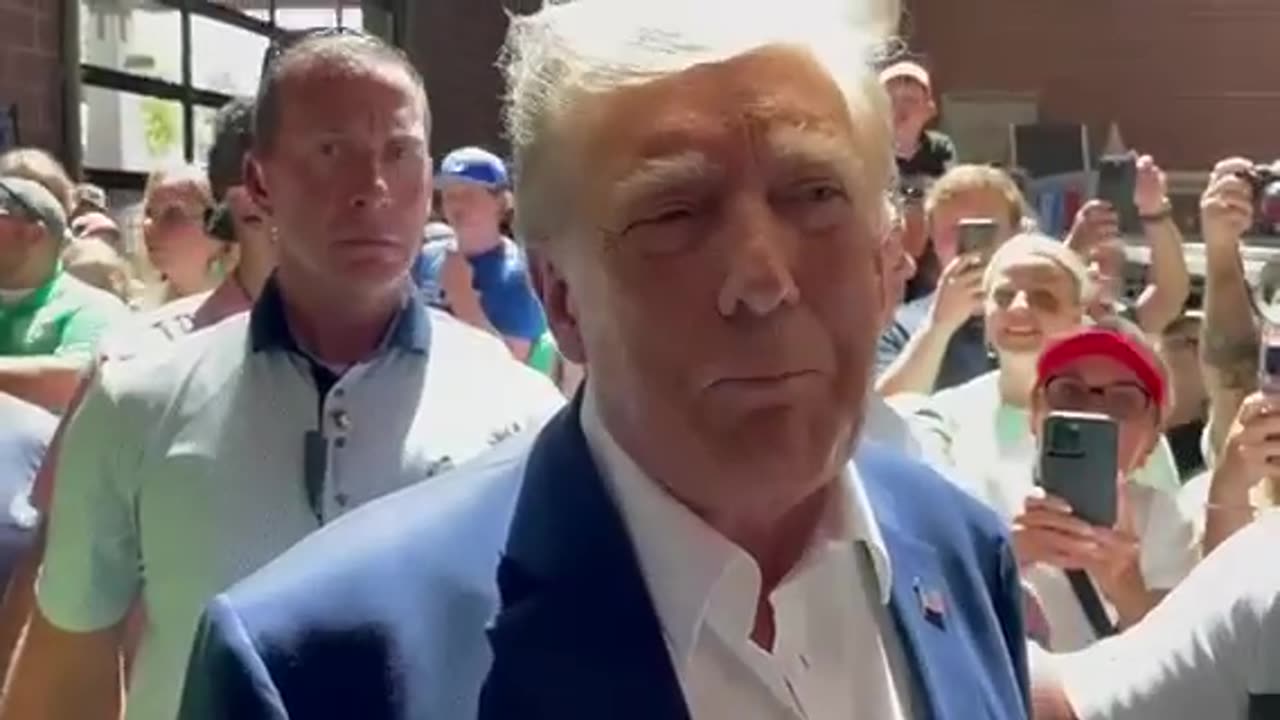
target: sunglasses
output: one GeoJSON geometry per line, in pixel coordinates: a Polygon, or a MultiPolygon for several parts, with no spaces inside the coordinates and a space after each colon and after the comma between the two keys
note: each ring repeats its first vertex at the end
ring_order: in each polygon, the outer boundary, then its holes
{"type": "Polygon", "coordinates": [[[368,39],[372,40],[376,37],[356,28],[341,26],[323,26],[297,30],[284,30],[273,38],[264,54],[261,69],[262,76],[293,48],[307,40],[336,37],[350,37],[368,39]]]}
{"type": "Polygon", "coordinates": [[[1102,412],[1120,423],[1140,417],[1149,411],[1153,404],[1152,396],[1141,385],[1131,382],[1120,382],[1099,386],[1090,386],[1077,377],[1063,375],[1051,378],[1044,384],[1044,394],[1047,405],[1052,409],[1079,412],[1102,412]]]}

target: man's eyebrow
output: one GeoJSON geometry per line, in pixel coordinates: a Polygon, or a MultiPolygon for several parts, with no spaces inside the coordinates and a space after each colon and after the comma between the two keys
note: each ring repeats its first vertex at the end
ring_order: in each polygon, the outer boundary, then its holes
{"type": "Polygon", "coordinates": [[[663,189],[720,178],[724,170],[703,153],[688,151],[675,154],[648,158],[622,178],[615,182],[612,194],[622,203],[659,192],[663,189]]]}
{"type": "Polygon", "coordinates": [[[767,145],[774,161],[786,165],[825,167],[839,172],[842,176],[857,177],[862,165],[850,141],[827,131],[790,127],[771,130],[766,137],[767,145]]]}

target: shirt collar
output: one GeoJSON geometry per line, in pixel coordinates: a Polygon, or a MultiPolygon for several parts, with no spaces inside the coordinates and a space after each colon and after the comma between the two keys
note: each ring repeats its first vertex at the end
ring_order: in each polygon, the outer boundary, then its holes
{"type": "MultiPolygon", "coordinates": [[[[290,330],[285,311],[284,299],[280,290],[274,273],[266,282],[258,299],[251,310],[249,333],[253,352],[282,351],[305,354],[290,330]]],[[[424,304],[415,292],[408,292],[402,305],[381,344],[380,349],[396,348],[407,352],[426,354],[429,345],[430,321],[424,304]]]]}
{"type": "MultiPolygon", "coordinates": [[[[736,626],[737,634],[749,634],[757,597],[726,597],[725,591],[744,586],[752,576],[758,593],[760,573],[753,559],[654,482],[615,441],[600,418],[592,387],[588,380],[579,417],[588,448],[626,525],[654,606],[677,661],[687,665],[711,607],[730,608],[726,624],[736,626]]],[[[831,544],[862,543],[868,548],[878,586],[877,592],[882,603],[889,603],[892,583],[889,554],[855,466],[850,462],[842,473],[836,501],[829,504],[804,564],[831,544]]]]}

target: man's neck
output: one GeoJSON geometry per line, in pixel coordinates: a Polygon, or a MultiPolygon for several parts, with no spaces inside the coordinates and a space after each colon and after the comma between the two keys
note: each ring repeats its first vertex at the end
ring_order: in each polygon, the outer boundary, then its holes
{"type": "Polygon", "coordinates": [[[267,237],[265,248],[257,243],[264,242],[257,240],[242,243],[240,249],[240,255],[234,272],[237,283],[250,300],[256,300],[274,268],[274,256],[267,237]]]}
{"type": "Polygon", "coordinates": [[[41,287],[53,277],[57,270],[56,258],[52,263],[45,259],[33,260],[9,273],[0,274],[0,290],[11,291],[23,291],[34,290],[41,287]]]}
{"type": "Polygon", "coordinates": [[[282,271],[277,274],[289,328],[298,344],[322,362],[345,367],[364,361],[375,354],[390,325],[404,304],[403,288],[393,288],[380,297],[360,302],[349,296],[333,297],[316,288],[299,289],[301,284],[290,279],[287,273],[282,271]]]}
{"type": "Polygon", "coordinates": [[[209,281],[208,275],[204,272],[194,273],[188,273],[172,274],[166,273],[165,280],[168,289],[167,300],[177,299],[199,293],[207,289],[209,281]]]}
{"type": "Polygon", "coordinates": [[[922,144],[924,133],[923,131],[918,131],[908,136],[904,135],[899,135],[895,136],[895,150],[897,157],[905,160],[914,157],[918,152],[922,144]]]}
{"type": "Polygon", "coordinates": [[[1035,379],[1035,356],[1011,356],[1007,354],[1001,357],[1001,368],[998,372],[1000,397],[1004,403],[1015,407],[1024,408],[1029,406],[1035,379]]]}

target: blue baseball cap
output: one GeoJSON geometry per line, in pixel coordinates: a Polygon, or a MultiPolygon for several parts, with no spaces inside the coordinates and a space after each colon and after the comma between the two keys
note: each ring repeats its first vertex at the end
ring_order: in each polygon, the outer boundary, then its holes
{"type": "Polygon", "coordinates": [[[505,164],[499,157],[479,147],[464,147],[450,152],[443,160],[435,180],[438,185],[442,186],[453,183],[463,182],[477,184],[492,190],[506,189],[510,184],[505,164]]]}

